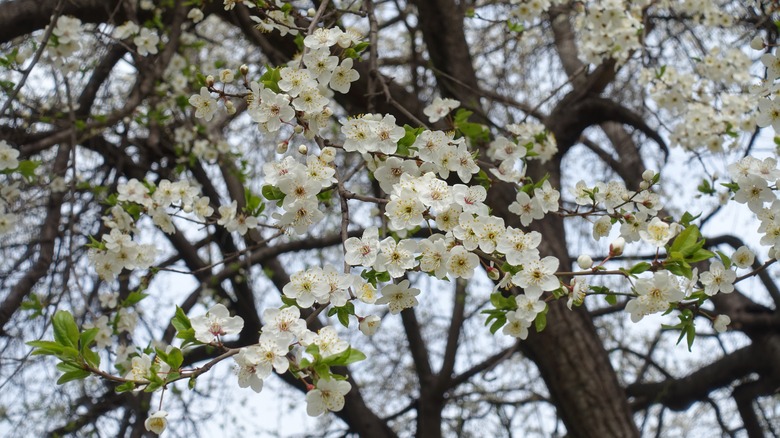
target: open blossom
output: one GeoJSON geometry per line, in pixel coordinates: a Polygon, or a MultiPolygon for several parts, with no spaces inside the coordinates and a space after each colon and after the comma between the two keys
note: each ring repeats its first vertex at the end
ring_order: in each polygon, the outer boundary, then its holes
{"type": "Polygon", "coordinates": [[[191,318],[191,323],[192,327],[195,331],[195,338],[204,343],[210,343],[216,341],[218,337],[226,335],[239,333],[243,329],[244,322],[242,318],[238,316],[231,317],[227,308],[222,304],[216,304],[203,315],[191,318]]]}
{"type": "Polygon", "coordinates": [[[388,307],[391,313],[396,314],[400,313],[404,309],[413,307],[418,304],[416,297],[420,292],[420,290],[415,288],[409,288],[409,280],[404,280],[397,284],[391,284],[382,288],[382,297],[377,300],[375,304],[388,304],[388,307]]]}
{"type": "Polygon", "coordinates": [[[196,108],[195,117],[198,118],[202,118],[207,122],[211,120],[217,110],[217,101],[213,98],[212,98],[210,93],[206,87],[201,87],[200,94],[191,96],[189,99],[189,104],[196,108]]]}
{"type": "Polygon", "coordinates": [[[653,278],[642,278],[636,281],[635,291],[638,296],[627,303],[626,309],[631,315],[632,322],[637,322],[645,316],[650,314],[664,311],[668,308],[670,303],[679,301],[684,298],[684,294],[674,276],[667,271],[661,271],[653,274],[653,278]]]}
{"type": "Polygon", "coordinates": [[[736,273],[730,269],[726,269],[721,261],[716,261],[711,264],[709,271],[702,273],[699,278],[702,284],[705,286],[704,291],[707,295],[712,296],[719,292],[724,293],[730,293],[734,291],[734,282],[736,279],[736,273]]]}
{"type": "Polygon", "coordinates": [[[295,273],[290,278],[290,282],[282,288],[285,296],[295,299],[298,305],[303,308],[311,307],[315,301],[322,302],[327,302],[329,287],[321,274],[321,270],[317,269],[308,269],[310,270],[295,273]]]}
{"type": "Polygon", "coordinates": [[[744,246],[739,247],[736,252],[732,255],[731,260],[737,267],[745,269],[746,268],[750,268],[754,262],[755,258],[754,254],[748,247],[743,245],[744,246]]]}
{"type": "Polygon", "coordinates": [[[333,70],[329,84],[333,90],[346,94],[349,90],[352,82],[356,81],[359,77],[358,72],[352,69],[354,60],[351,58],[347,58],[342,61],[340,65],[333,70]]]}
{"type": "Polygon", "coordinates": [[[509,205],[509,211],[520,216],[521,222],[523,226],[527,226],[534,220],[538,220],[544,218],[544,210],[539,198],[535,197],[531,198],[528,194],[522,191],[519,191],[516,196],[516,201],[509,205]]]}
{"type": "Polygon", "coordinates": [[[15,169],[19,164],[17,158],[20,152],[12,147],[4,140],[0,140],[0,170],[11,169],[15,169]]]}
{"type": "Polygon", "coordinates": [[[396,242],[393,237],[387,237],[379,243],[380,249],[375,265],[376,271],[387,271],[394,279],[403,276],[406,270],[411,269],[415,266],[416,262],[414,254],[419,246],[415,240],[407,239],[396,242]]]}
{"type": "Polygon", "coordinates": [[[370,315],[361,319],[359,323],[359,329],[364,335],[369,336],[373,336],[377,331],[381,323],[381,319],[376,315],[370,315]]]}
{"type": "Polygon", "coordinates": [[[261,392],[263,387],[263,379],[260,375],[265,371],[256,363],[257,355],[246,348],[242,348],[234,358],[238,369],[236,369],[239,387],[243,388],[250,387],[257,393],[261,392]]]}
{"type": "Polygon", "coordinates": [[[559,260],[552,256],[548,256],[540,260],[533,260],[525,264],[522,270],[516,273],[512,278],[512,282],[518,286],[524,289],[526,295],[537,300],[545,291],[551,291],[556,289],[561,285],[555,273],[559,265],[559,260]]]}
{"type": "Polygon", "coordinates": [[[352,266],[372,266],[376,260],[377,255],[379,251],[379,246],[378,231],[377,227],[370,227],[363,231],[362,238],[353,237],[349,238],[343,243],[346,251],[345,256],[345,261],[352,266]]]}
{"type": "Polygon", "coordinates": [[[318,416],[327,411],[337,412],[342,410],[345,402],[344,397],[351,389],[351,384],[345,380],[325,379],[320,379],[317,383],[316,388],[308,392],[306,396],[307,408],[307,414],[311,416],[318,416]]]}
{"type": "Polygon", "coordinates": [[[654,217],[648,224],[646,230],[639,231],[639,235],[644,241],[652,244],[660,248],[664,247],[666,244],[676,233],[677,228],[669,225],[671,224],[663,222],[659,217],[654,217]]]}
{"type": "Polygon", "coordinates": [[[454,278],[461,278],[468,279],[472,277],[475,269],[479,264],[479,257],[475,254],[466,250],[463,246],[457,246],[451,250],[446,262],[447,272],[454,278]]]}
{"type": "Polygon", "coordinates": [[[525,319],[521,318],[516,311],[510,311],[506,313],[507,321],[502,330],[503,333],[510,336],[525,340],[529,334],[528,329],[532,323],[525,319]]]}
{"type": "Polygon", "coordinates": [[[144,425],[147,431],[160,435],[166,429],[167,425],[167,420],[166,418],[168,414],[165,410],[159,410],[149,416],[145,421],[144,425]]]}
{"type": "Polygon", "coordinates": [[[159,43],[160,39],[156,32],[146,28],[142,28],[137,36],[132,40],[137,47],[139,55],[145,56],[149,54],[158,54],[157,44],[159,43]]]}
{"type": "Polygon", "coordinates": [[[446,98],[436,97],[431,104],[424,108],[423,112],[428,118],[430,123],[435,123],[448,114],[454,109],[461,105],[458,100],[446,98]]]}

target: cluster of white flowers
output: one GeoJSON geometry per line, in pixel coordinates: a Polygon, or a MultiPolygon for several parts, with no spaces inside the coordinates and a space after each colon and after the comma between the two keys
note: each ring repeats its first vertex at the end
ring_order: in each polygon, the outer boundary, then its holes
{"type": "Polygon", "coordinates": [[[263,165],[263,171],[266,183],[279,189],[284,196],[282,204],[283,212],[274,214],[278,226],[300,235],[307,233],[311,226],[319,222],[325,215],[320,211],[317,196],[321,190],[335,183],[335,170],[328,163],[332,154],[328,151],[317,156],[308,156],[306,165],[302,164],[289,155],[277,162],[270,162],[263,165]]]}
{"type": "Polygon", "coordinates": [[[82,36],[83,29],[81,20],[71,16],[60,16],[57,21],[55,27],[52,32],[52,36],[56,38],[55,43],[49,47],[51,56],[58,59],[68,57],[81,48],[80,39],[82,36]]]}
{"type": "MultiPolygon", "coordinates": [[[[285,307],[281,309],[269,308],[263,314],[263,318],[266,322],[262,330],[258,343],[240,349],[234,357],[239,386],[243,388],[249,387],[258,392],[262,391],[264,379],[271,375],[272,370],[281,374],[287,372],[291,365],[298,366],[307,354],[303,351],[309,346],[316,345],[321,357],[326,358],[345,352],[349,347],[348,343],[340,338],[332,326],[323,327],[316,333],[308,330],[305,320],[300,318],[300,310],[296,307],[285,307]]],[[[344,404],[344,396],[351,388],[348,382],[334,380],[328,377],[319,376],[314,387],[307,395],[307,413],[312,416],[317,416],[327,411],[340,411],[344,404]]],[[[206,333],[205,338],[211,339],[215,332],[222,334],[238,333],[244,323],[239,316],[230,317],[223,305],[218,305],[209,310],[207,315],[211,315],[207,321],[197,317],[192,319],[192,324],[197,333],[206,333]]],[[[315,377],[303,374],[299,377],[315,377]]]]}
{"type": "Polygon", "coordinates": [[[129,21],[115,28],[112,36],[117,39],[122,40],[133,37],[132,43],[136,46],[138,54],[142,56],[146,56],[150,54],[157,54],[158,50],[157,46],[160,41],[160,38],[156,30],[138,26],[135,22],[129,21]]]}
{"type": "Polygon", "coordinates": [[[525,175],[525,161],[538,159],[543,164],[554,156],[558,149],[555,139],[541,123],[531,122],[526,122],[518,124],[509,124],[506,129],[515,137],[511,140],[499,135],[490,143],[487,153],[487,157],[499,163],[497,167],[489,169],[494,176],[503,181],[513,183],[520,183],[525,175]]]}
{"type": "Polygon", "coordinates": [[[125,210],[124,206],[133,205],[140,207],[142,212],[150,217],[155,225],[163,231],[170,234],[175,232],[173,217],[169,212],[169,208],[185,213],[193,213],[202,223],[214,213],[208,197],[200,196],[200,189],[185,180],[174,182],[164,179],[155,186],[151,184],[145,185],[135,178],[118,185],[117,204],[110,209],[110,213],[102,219],[111,232],[102,236],[101,245],[90,249],[89,256],[101,277],[108,280],[114,279],[123,269],[147,269],[155,260],[157,249],[154,244],[137,244],[131,235],[136,232],[135,226],[136,220],[125,210]]]}
{"type": "Polygon", "coordinates": [[[732,91],[746,89],[750,77],[745,74],[750,64],[749,58],[742,52],[734,50],[728,52],[728,56],[715,53],[706,56],[697,66],[697,74],[679,72],[675,67],[664,67],[657,71],[645,70],[640,76],[640,80],[647,84],[649,95],[660,109],[668,112],[674,121],[670,138],[672,145],[678,145],[688,150],[718,152],[735,147],[739,144],[736,131],[752,131],[755,125],[753,118],[754,104],[748,94],[732,91]]]}
{"type": "Polygon", "coordinates": [[[588,2],[584,9],[585,13],[577,16],[575,24],[581,38],[580,53],[585,61],[598,66],[605,59],[611,58],[620,63],[625,63],[633,53],[641,49],[642,9],[649,2],[645,0],[637,2],[627,2],[623,0],[608,0],[596,2],[588,2]]]}
{"type": "MultiPolygon", "coordinates": [[[[0,236],[10,233],[15,227],[19,220],[19,216],[12,211],[12,207],[19,197],[20,193],[17,183],[6,182],[5,179],[0,182],[0,236]]],[[[4,171],[9,172],[19,167],[19,162],[17,159],[19,155],[19,151],[13,147],[4,140],[0,140],[0,172],[4,171]]]]}

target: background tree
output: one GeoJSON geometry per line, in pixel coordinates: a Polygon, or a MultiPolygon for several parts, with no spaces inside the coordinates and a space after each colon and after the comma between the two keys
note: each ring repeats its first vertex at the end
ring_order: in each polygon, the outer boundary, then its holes
{"type": "MultiPolygon", "coordinates": [[[[229,415],[213,409],[221,394],[238,392],[221,355],[258,342],[258,334],[298,272],[319,264],[341,267],[346,241],[377,225],[384,236],[393,228],[390,192],[372,172],[392,155],[404,157],[424,127],[452,132],[467,145],[483,172],[437,172],[449,184],[488,184],[485,205],[508,227],[541,233],[540,255],[557,257],[561,288],[542,295],[548,306],[523,341],[487,330],[483,309],[507,320],[501,298],[519,294],[518,287],[493,293],[493,283],[513,269],[480,246],[478,274],[472,279],[443,282],[412,268],[406,276],[420,292],[419,305],[399,313],[356,303],[357,310],[322,303],[299,306],[310,331],[351,320],[342,335],[369,360],[335,370],[352,384],[338,419],[311,433],[426,437],[504,435],[636,436],[641,434],[700,433],[719,427],[724,435],[763,436],[777,431],[780,347],[777,287],[769,268],[774,261],[775,162],[767,160],[764,187],[755,182],[755,201],[732,163],[748,154],[775,157],[775,150],[755,126],[775,124],[771,85],[777,75],[776,59],[757,50],[771,52],[777,37],[775,2],[459,2],[454,0],[337,2],[163,1],[0,1],[3,80],[0,113],[0,231],[3,237],[0,288],[4,394],[4,427],[19,434],[86,435],[93,431],[139,437],[151,412],[158,410],[161,392],[116,392],[133,367],[126,359],[152,342],[164,352],[188,319],[169,325],[177,304],[197,329],[199,315],[219,302],[244,321],[239,334],[216,348],[201,344],[184,352],[180,372],[201,375],[193,393],[182,383],[168,384],[162,407],[171,412],[172,433],[194,432],[204,414],[229,415]],[[310,66],[306,55],[317,51],[315,29],[343,29],[344,41],[327,43],[344,79],[326,81],[328,105],[320,119],[302,109],[321,95],[293,102],[294,115],[267,114],[258,106],[278,99],[284,66],[310,66]],[[301,163],[333,153],[334,183],[322,189],[315,204],[325,215],[304,233],[284,232],[277,225],[292,194],[269,180],[268,165],[289,156],[301,163]],[[106,375],[56,387],[55,361],[32,356],[25,342],[51,338],[64,308],[74,315],[78,327],[95,327],[106,375]],[[702,275],[670,315],[634,330],[624,309],[634,316],[640,278],[669,271],[679,280],[693,277],[690,264],[702,275]],[[391,141],[394,150],[371,154],[350,152],[343,135],[348,115],[358,128],[379,120],[359,118],[361,114],[392,115],[403,139],[391,141]],[[700,227],[713,257],[672,254],[688,243],[669,240],[653,246],[650,226],[655,215],[697,244],[700,227]],[[133,222],[138,245],[125,266],[105,259],[111,245],[122,246],[110,233],[123,221],[133,222]],[[556,196],[542,181],[561,191],[553,209],[530,223],[517,209],[521,194],[556,196]],[[739,275],[734,293],[710,293],[717,262],[739,275]],[[351,329],[371,312],[382,316],[382,328],[370,339],[351,329]],[[160,198],[165,190],[184,192],[166,209],[143,198],[150,189],[160,198]],[[582,307],[569,271],[578,271],[592,286],[582,307]],[[629,240],[626,255],[604,243],[619,234],[629,240]],[[583,253],[596,261],[601,271],[574,264],[583,253]],[[675,343],[681,335],[696,338],[691,354],[675,343]],[[760,221],[732,217],[746,203],[760,221]],[[748,89],[765,67],[765,89],[748,89]],[[749,252],[734,253],[747,242],[760,256],[752,263],[749,252]],[[587,191],[570,191],[581,178],[587,191]],[[679,326],[662,330],[659,321],[679,326]]],[[[312,393],[312,381],[286,372],[280,375],[289,386],[312,393]]],[[[420,241],[440,232],[441,219],[410,232],[420,241]]],[[[302,406],[304,394],[288,395],[302,406]]]]}

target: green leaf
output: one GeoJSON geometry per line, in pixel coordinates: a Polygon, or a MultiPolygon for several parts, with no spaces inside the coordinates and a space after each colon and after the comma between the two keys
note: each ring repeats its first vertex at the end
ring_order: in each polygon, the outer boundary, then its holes
{"type": "Polygon", "coordinates": [[[633,275],[635,275],[648,271],[652,266],[650,263],[644,262],[640,262],[629,269],[628,272],[633,275]]]}
{"type": "Polygon", "coordinates": [[[722,262],[725,268],[726,269],[730,269],[732,262],[730,258],[727,255],[720,251],[716,251],[722,262]]]}
{"type": "Polygon", "coordinates": [[[119,385],[115,388],[115,391],[119,393],[131,391],[135,389],[135,383],[133,382],[126,382],[119,385]]]}
{"type": "Polygon", "coordinates": [[[182,351],[178,348],[173,347],[168,353],[166,363],[170,366],[172,370],[178,370],[181,366],[183,362],[183,355],[182,351]]]}
{"type": "Polygon", "coordinates": [[[99,354],[95,352],[88,348],[83,348],[81,352],[83,358],[91,367],[95,368],[99,368],[101,360],[99,354]]]}
{"type": "Polygon", "coordinates": [[[546,317],[549,307],[545,305],[545,309],[537,315],[534,321],[535,325],[536,331],[539,332],[543,331],[547,324],[547,320],[546,317]]]}
{"type": "Polygon", "coordinates": [[[277,187],[270,185],[264,185],[261,190],[262,195],[268,200],[283,200],[286,195],[277,187]]]}
{"type": "Polygon", "coordinates": [[[344,351],[338,354],[329,356],[325,358],[321,361],[321,364],[332,366],[345,366],[355,362],[361,361],[366,359],[365,354],[356,349],[349,347],[344,351]]]}
{"type": "Polygon", "coordinates": [[[397,142],[398,148],[397,153],[406,156],[410,155],[410,148],[417,138],[424,130],[422,127],[414,128],[407,124],[402,127],[404,127],[405,133],[403,137],[397,142]]]}
{"type": "Polygon", "coordinates": [[[32,354],[35,355],[60,355],[64,351],[65,347],[60,344],[56,342],[50,341],[39,341],[30,341],[25,344],[35,348],[32,354]]]}
{"type": "Polygon", "coordinates": [[[135,291],[130,293],[126,299],[121,303],[121,306],[126,308],[134,305],[146,298],[149,295],[141,292],[135,291]]]}
{"type": "Polygon", "coordinates": [[[79,344],[82,351],[89,348],[93,342],[100,330],[99,328],[94,328],[83,331],[80,335],[79,344]]]}
{"type": "Polygon", "coordinates": [[[716,255],[712,252],[704,249],[699,249],[689,256],[685,257],[685,261],[689,263],[695,263],[700,261],[707,260],[714,257],[716,255]]]}
{"type": "Polygon", "coordinates": [[[184,331],[192,328],[190,320],[186,314],[180,306],[176,306],[176,310],[175,315],[171,322],[174,327],[178,331],[184,331]]]}
{"type": "Polygon", "coordinates": [[[265,87],[270,89],[276,93],[280,93],[281,91],[278,86],[278,82],[281,80],[281,76],[280,72],[281,68],[271,68],[270,66],[266,66],[267,68],[266,72],[261,76],[260,81],[265,87]]]}
{"type": "Polygon", "coordinates": [[[85,378],[91,375],[89,371],[81,369],[83,370],[78,370],[70,371],[65,373],[55,382],[59,385],[75,380],[80,380],[85,378]]]}
{"type": "Polygon", "coordinates": [[[690,225],[683,230],[675,239],[670,248],[669,252],[680,252],[684,254],[698,242],[700,237],[699,229],[694,225],[690,225]]]}
{"type": "Polygon", "coordinates": [[[500,315],[496,316],[495,320],[492,325],[491,324],[489,331],[490,329],[491,334],[495,334],[498,330],[506,324],[507,320],[507,319],[504,313],[500,315]]]}
{"type": "Polygon", "coordinates": [[[67,347],[78,348],[79,336],[79,330],[71,313],[64,310],[58,310],[55,314],[52,320],[55,341],[60,344],[67,347]]]}
{"type": "Polygon", "coordinates": [[[14,170],[19,172],[24,178],[31,182],[35,179],[35,170],[39,167],[41,163],[37,161],[25,160],[20,161],[18,167],[14,170]]]}
{"type": "Polygon", "coordinates": [[[617,296],[614,294],[606,294],[605,297],[606,302],[611,305],[616,305],[617,303],[617,296]]]}

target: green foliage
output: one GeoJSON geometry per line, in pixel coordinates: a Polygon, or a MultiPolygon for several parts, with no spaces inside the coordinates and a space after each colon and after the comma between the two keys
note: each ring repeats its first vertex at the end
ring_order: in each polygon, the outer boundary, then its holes
{"type": "Polygon", "coordinates": [[[474,113],[463,108],[459,108],[456,113],[453,122],[456,129],[461,135],[469,139],[474,143],[478,144],[484,142],[489,141],[489,131],[486,126],[478,123],[469,122],[468,119],[474,113]]]}
{"type": "Polygon", "coordinates": [[[349,327],[350,315],[355,315],[355,311],[354,304],[349,300],[344,306],[338,307],[334,307],[330,308],[327,314],[330,317],[336,315],[340,323],[345,327],[349,327]]]}

